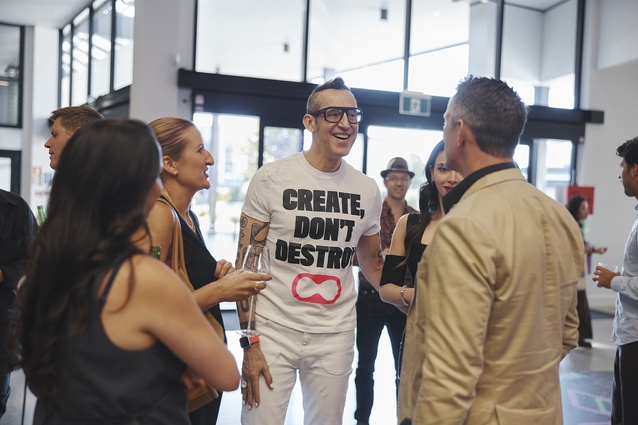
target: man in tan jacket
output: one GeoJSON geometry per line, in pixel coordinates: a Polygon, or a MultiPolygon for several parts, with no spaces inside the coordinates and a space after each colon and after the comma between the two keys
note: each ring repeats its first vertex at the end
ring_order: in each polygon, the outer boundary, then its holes
{"type": "Polygon", "coordinates": [[[467,177],[444,198],[444,206],[449,212],[442,221],[418,268],[416,298],[408,317],[399,402],[399,422],[418,424],[503,424],[532,425],[563,424],[558,364],[577,343],[576,285],[583,262],[582,250],[583,242],[578,226],[565,208],[528,183],[513,161],[513,155],[526,120],[527,108],[516,93],[501,80],[470,76],[460,83],[447,108],[444,129],[446,165],[467,177]]]}

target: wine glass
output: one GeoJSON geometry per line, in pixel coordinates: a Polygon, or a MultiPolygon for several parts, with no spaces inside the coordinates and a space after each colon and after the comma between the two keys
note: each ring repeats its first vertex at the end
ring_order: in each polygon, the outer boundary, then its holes
{"type": "MultiPolygon", "coordinates": [[[[265,273],[269,273],[270,258],[268,248],[262,245],[248,245],[242,264],[242,270],[254,272],[265,273]]],[[[253,320],[257,296],[256,294],[249,297],[247,301],[249,306],[248,319],[246,329],[241,329],[237,331],[240,335],[247,336],[256,336],[261,334],[257,330],[253,329],[253,320]]],[[[258,281],[256,285],[263,282],[264,281],[258,281]]]]}

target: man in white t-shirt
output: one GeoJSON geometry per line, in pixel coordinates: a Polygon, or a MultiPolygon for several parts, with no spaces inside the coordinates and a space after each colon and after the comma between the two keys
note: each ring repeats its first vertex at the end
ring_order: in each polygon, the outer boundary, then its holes
{"type": "MultiPolygon", "coordinates": [[[[243,337],[240,342],[245,349],[242,374],[242,396],[245,404],[242,411],[242,424],[284,424],[291,393],[298,376],[302,387],[305,424],[342,424],[347,387],[354,357],[354,341],[356,292],[352,266],[356,252],[360,267],[370,282],[378,288],[383,262],[379,238],[379,221],[382,199],[376,182],[343,161],[356,139],[362,112],[349,88],[338,77],[317,87],[310,95],[303,121],[305,128],[312,133],[311,149],[263,166],[251,180],[241,216],[237,262],[239,268],[248,244],[263,244],[269,249],[272,280],[258,298],[255,315],[256,329],[261,333],[260,337],[243,337]]],[[[247,327],[248,311],[246,303],[238,303],[240,326],[247,327]]]]}

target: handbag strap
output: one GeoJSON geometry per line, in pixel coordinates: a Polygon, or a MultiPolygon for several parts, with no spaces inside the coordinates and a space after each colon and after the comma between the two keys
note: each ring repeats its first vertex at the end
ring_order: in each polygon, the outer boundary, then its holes
{"type": "MultiPolygon", "coordinates": [[[[173,220],[173,235],[171,247],[171,266],[174,271],[191,292],[195,291],[189,279],[185,263],[183,239],[182,231],[178,211],[165,188],[157,201],[168,206],[171,212],[173,220]]],[[[204,314],[217,334],[224,340],[224,331],[220,324],[208,310],[204,310],[204,314]]]]}

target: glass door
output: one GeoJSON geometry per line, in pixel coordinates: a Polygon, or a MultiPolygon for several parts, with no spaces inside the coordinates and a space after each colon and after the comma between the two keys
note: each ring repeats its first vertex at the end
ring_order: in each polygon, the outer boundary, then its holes
{"type": "MultiPolygon", "coordinates": [[[[252,116],[205,113],[194,113],[193,121],[201,133],[206,149],[210,151],[215,162],[209,171],[211,188],[197,193],[194,198],[192,208],[198,216],[202,231],[206,233],[221,233],[229,235],[236,235],[241,208],[243,204],[247,185],[250,179],[258,168],[259,140],[259,118],[252,116]]],[[[224,252],[223,258],[229,258],[228,252],[224,252]]]]}
{"type": "Polygon", "coordinates": [[[394,157],[402,157],[407,160],[410,171],[415,173],[406,197],[408,204],[414,208],[418,208],[418,193],[420,185],[425,182],[424,166],[433,148],[442,138],[442,131],[378,126],[368,126],[367,174],[376,180],[383,195],[385,195],[385,188],[379,172],[386,169],[389,161],[394,157]]]}
{"type": "Polygon", "coordinates": [[[534,139],[533,144],[536,162],[534,184],[547,195],[564,205],[567,201],[566,196],[567,186],[571,184],[573,180],[572,172],[573,168],[574,152],[574,143],[569,140],[547,139],[534,139]]]}

